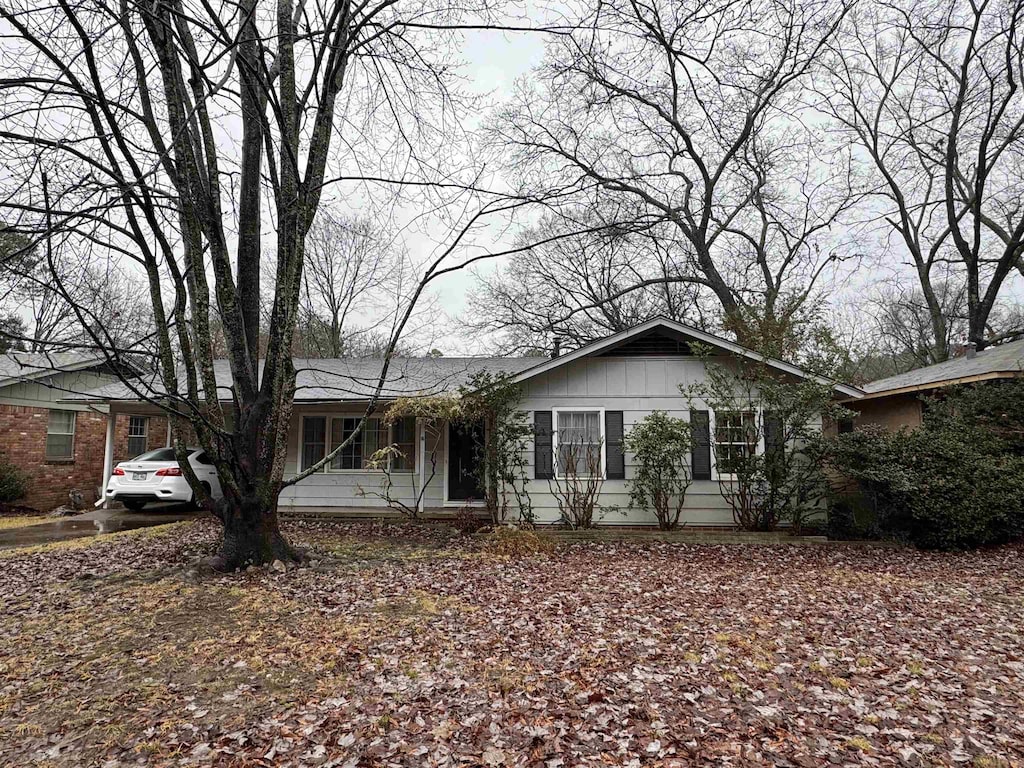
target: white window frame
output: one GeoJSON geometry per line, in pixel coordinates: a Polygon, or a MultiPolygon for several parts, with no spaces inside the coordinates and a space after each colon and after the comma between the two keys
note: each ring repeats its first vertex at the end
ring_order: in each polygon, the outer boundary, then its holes
{"type": "MultiPolygon", "coordinates": [[[[718,411],[708,407],[709,417],[709,424],[711,447],[712,476],[714,480],[736,481],[736,474],[729,472],[720,472],[718,464],[717,437],[717,423],[718,411]]],[[[724,409],[722,413],[753,413],[754,425],[758,432],[758,438],[754,449],[755,455],[764,453],[764,440],[763,429],[757,429],[762,417],[762,411],[759,407],[752,410],[741,407],[724,409]]],[[[727,443],[732,446],[740,443],[727,443]]]]}
{"type": "Polygon", "coordinates": [[[134,439],[142,438],[143,442],[143,450],[135,453],[128,449],[131,458],[146,452],[148,448],[149,426],[150,419],[146,416],[136,416],[128,415],[127,445],[126,450],[131,444],[131,440],[134,439]],[[143,431],[141,435],[132,435],[132,420],[141,419],[143,426],[143,431]]]}
{"type": "Polygon", "coordinates": [[[561,406],[552,408],[552,448],[553,474],[558,479],[565,479],[565,476],[559,473],[559,448],[558,444],[559,430],[559,414],[564,413],[598,413],[601,453],[601,471],[599,475],[602,479],[606,478],[607,468],[607,441],[605,431],[605,407],[582,406],[561,406]]]}
{"type": "Polygon", "coordinates": [[[69,462],[74,461],[75,447],[75,438],[77,423],[77,412],[72,410],[57,409],[48,409],[46,440],[44,444],[44,456],[46,461],[51,462],[69,462]],[[49,437],[51,434],[56,435],[71,435],[70,452],[65,456],[51,456],[49,452],[49,437]],[[50,417],[55,412],[71,415],[71,432],[51,432],[50,417]]]}
{"type": "MultiPolygon", "coordinates": [[[[325,456],[332,452],[332,421],[338,419],[352,419],[359,420],[365,417],[361,414],[351,414],[331,412],[302,413],[299,423],[296,467],[300,473],[308,467],[303,466],[305,421],[311,418],[322,418],[326,420],[325,429],[325,456]]],[[[383,472],[382,468],[337,469],[331,466],[330,461],[318,472],[340,475],[363,475],[383,472]]],[[[413,444],[416,451],[411,467],[404,469],[390,469],[391,473],[404,474],[412,474],[416,472],[419,460],[419,445],[418,441],[413,444]]],[[[387,426],[387,445],[394,445],[394,424],[387,426]]],[[[365,423],[360,432],[359,438],[364,440],[367,431],[365,423]]],[[[367,418],[379,420],[383,417],[373,416],[367,418]]],[[[364,461],[369,457],[363,456],[364,461]]]]}

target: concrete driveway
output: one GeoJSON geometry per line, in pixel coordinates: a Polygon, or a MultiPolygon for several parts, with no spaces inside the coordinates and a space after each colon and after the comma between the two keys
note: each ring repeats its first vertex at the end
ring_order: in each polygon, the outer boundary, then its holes
{"type": "Polygon", "coordinates": [[[38,523],[30,526],[0,530],[0,549],[14,548],[58,541],[106,534],[125,530],[162,525],[184,520],[196,519],[208,513],[179,505],[153,505],[138,513],[125,510],[95,510],[72,517],[58,518],[48,523],[38,523]]]}

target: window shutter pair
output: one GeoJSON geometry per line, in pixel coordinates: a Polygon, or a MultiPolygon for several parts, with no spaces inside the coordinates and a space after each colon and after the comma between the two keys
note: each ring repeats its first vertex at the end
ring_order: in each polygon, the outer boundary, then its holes
{"type": "MultiPolygon", "coordinates": [[[[535,479],[550,479],[554,478],[553,431],[552,411],[534,411],[535,467],[535,479]]],[[[623,445],[624,434],[623,411],[605,411],[605,429],[606,475],[607,479],[624,479],[625,473],[623,445]]]]}

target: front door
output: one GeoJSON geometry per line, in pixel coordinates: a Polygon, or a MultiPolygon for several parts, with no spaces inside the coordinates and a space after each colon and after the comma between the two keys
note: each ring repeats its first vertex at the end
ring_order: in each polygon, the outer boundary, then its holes
{"type": "Polygon", "coordinates": [[[448,501],[484,500],[484,493],[481,487],[479,465],[483,443],[483,423],[449,425],[448,440],[448,501]]]}

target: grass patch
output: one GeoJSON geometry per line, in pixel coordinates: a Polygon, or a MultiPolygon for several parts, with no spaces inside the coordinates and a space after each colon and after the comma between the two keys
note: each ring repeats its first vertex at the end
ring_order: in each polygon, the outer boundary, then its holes
{"type": "Polygon", "coordinates": [[[46,523],[55,522],[58,518],[49,518],[45,516],[26,515],[22,516],[0,517],[0,530],[14,529],[46,523]]]}
{"type": "Polygon", "coordinates": [[[507,557],[521,557],[538,554],[546,554],[552,552],[555,548],[555,541],[548,535],[526,530],[502,526],[496,528],[485,536],[484,547],[485,551],[495,555],[507,557]]]}

